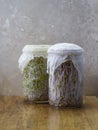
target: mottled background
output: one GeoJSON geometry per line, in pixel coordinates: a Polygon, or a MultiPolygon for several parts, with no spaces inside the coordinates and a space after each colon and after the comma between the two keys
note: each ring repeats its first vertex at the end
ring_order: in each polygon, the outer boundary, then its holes
{"type": "Polygon", "coordinates": [[[75,43],[83,47],[85,51],[85,85],[84,83],[85,90],[85,94],[90,95],[98,95],[98,39],[98,0],[0,0],[0,95],[21,95],[23,94],[22,85],[22,78],[20,72],[18,68],[18,59],[21,54],[21,51],[25,44],[53,44],[59,42],[70,42],[75,43]]]}

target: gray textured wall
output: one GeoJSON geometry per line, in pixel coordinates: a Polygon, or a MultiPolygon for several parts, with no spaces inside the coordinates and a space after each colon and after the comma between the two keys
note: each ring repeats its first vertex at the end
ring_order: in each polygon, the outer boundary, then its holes
{"type": "Polygon", "coordinates": [[[21,49],[27,44],[53,44],[59,42],[72,42],[77,44],[83,47],[85,51],[85,93],[89,95],[98,95],[98,39],[98,0],[0,0],[0,94],[3,95],[19,95],[23,94],[22,85],[22,80],[21,75],[18,69],[18,62],[17,64],[18,59],[21,54],[21,49]]]}

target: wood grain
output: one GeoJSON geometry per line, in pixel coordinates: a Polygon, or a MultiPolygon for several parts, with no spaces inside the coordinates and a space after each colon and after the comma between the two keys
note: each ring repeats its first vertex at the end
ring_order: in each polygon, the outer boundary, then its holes
{"type": "Polygon", "coordinates": [[[98,130],[98,99],[95,97],[85,97],[84,100],[84,104],[83,108],[77,109],[67,109],[69,108],[63,109],[56,109],[52,108],[47,104],[28,104],[24,103],[23,97],[8,97],[4,96],[6,97],[0,97],[0,130],[98,130]]]}

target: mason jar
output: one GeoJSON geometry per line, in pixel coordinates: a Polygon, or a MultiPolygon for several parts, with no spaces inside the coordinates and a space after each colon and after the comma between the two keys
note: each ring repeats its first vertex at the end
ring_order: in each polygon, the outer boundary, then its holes
{"type": "Polygon", "coordinates": [[[28,101],[36,103],[43,103],[47,101],[48,101],[48,82],[47,65],[47,51],[50,46],[51,45],[27,45],[23,48],[22,52],[23,52],[19,59],[19,68],[22,74],[23,78],[24,93],[26,98],[24,98],[28,101]]]}
{"type": "Polygon", "coordinates": [[[83,49],[79,46],[74,44],[68,43],[60,43],[52,46],[48,49],[48,55],[47,68],[49,75],[49,104],[53,106],[60,107],[81,107],[83,103],[83,60],[83,49]]]}

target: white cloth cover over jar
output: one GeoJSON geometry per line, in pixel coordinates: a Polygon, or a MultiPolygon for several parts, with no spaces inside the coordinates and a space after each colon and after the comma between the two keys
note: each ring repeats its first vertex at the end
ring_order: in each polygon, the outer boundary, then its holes
{"type": "Polygon", "coordinates": [[[48,82],[47,65],[47,51],[50,46],[51,45],[27,45],[23,48],[22,53],[22,55],[20,57],[18,62],[19,64],[19,68],[21,72],[23,77],[23,81],[24,93],[28,100],[34,102],[32,101],[37,102],[41,100],[41,102],[45,100],[48,100],[48,82]],[[41,60],[40,61],[40,62],[37,61],[41,60]]]}
{"type": "Polygon", "coordinates": [[[48,49],[48,57],[47,66],[47,70],[49,74],[50,77],[51,75],[51,81],[49,80],[50,81],[49,84],[49,98],[53,100],[52,101],[56,102],[54,101],[57,99],[55,98],[60,99],[60,95],[59,90],[56,89],[54,85],[54,73],[57,68],[58,67],[63,63],[70,59],[72,62],[78,73],[79,82],[81,83],[83,79],[83,66],[84,62],[83,55],[83,50],[80,46],[70,43],[60,43],[56,44],[52,46],[48,49]]]}

